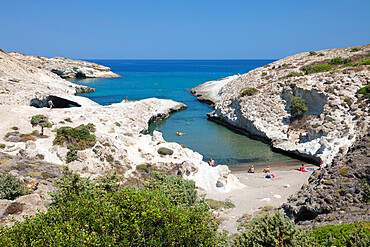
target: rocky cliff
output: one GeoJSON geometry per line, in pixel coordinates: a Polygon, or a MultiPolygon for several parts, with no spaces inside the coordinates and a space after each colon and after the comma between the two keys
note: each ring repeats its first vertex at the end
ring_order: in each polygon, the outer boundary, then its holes
{"type": "Polygon", "coordinates": [[[52,72],[58,75],[63,78],[76,78],[80,79],[89,78],[110,78],[119,77],[119,75],[110,71],[110,68],[105,66],[90,62],[79,60],[74,60],[66,58],[60,57],[48,58],[36,56],[31,56],[14,52],[9,53],[9,55],[25,64],[41,69],[47,70],[52,72]]]}
{"type": "Polygon", "coordinates": [[[288,216],[292,218],[297,223],[304,226],[318,226],[328,224],[353,223],[357,221],[364,221],[368,222],[370,218],[369,212],[370,208],[369,202],[370,196],[370,135],[368,132],[363,138],[362,136],[341,160],[337,159],[325,169],[318,170],[313,173],[309,179],[309,184],[304,186],[296,193],[289,198],[287,203],[283,204],[282,208],[288,216]]]}
{"type": "Polygon", "coordinates": [[[61,101],[66,98],[66,102],[61,102],[61,107],[70,103],[77,105],[98,105],[93,102],[82,97],[75,96],[76,93],[96,91],[94,89],[69,82],[61,78],[55,74],[41,67],[39,67],[34,64],[26,62],[21,59],[17,59],[20,57],[26,57],[30,59],[34,57],[14,53],[10,54],[2,51],[0,51],[0,104],[5,105],[30,105],[38,107],[46,107],[48,99],[53,96],[61,101]]]}
{"type": "Polygon", "coordinates": [[[192,93],[202,100],[214,103],[214,111],[209,114],[209,118],[223,123],[243,131],[252,136],[267,142],[275,148],[307,158],[319,163],[330,164],[334,157],[345,154],[358,135],[366,131],[369,120],[369,99],[358,94],[358,90],[369,84],[370,78],[369,62],[370,44],[365,46],[307,52],[288,57],[255,69],[244,75],[230,77],[220,80],[206,83],[192,89],[192,93]],[[294,120],[290,105],[294,96],[305,100],[308,110],[303,119],[294,120]],[[308,140],[298,144],[299,133],[308,135],[308,140]],[[293,129],[288,140],[286,133],[287,129],[293,129]]]}

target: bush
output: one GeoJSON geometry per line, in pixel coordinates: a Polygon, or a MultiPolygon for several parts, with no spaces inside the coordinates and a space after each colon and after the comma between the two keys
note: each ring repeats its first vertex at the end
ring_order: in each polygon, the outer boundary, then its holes
{"type": "Polygon", "coordinates": [[[313,56],[318,54],[314,51],[310,51],[309,54],[309,56],[313,56]]]}
{"type": "Polygon", "coordinates": [[[285,218],[279,213],[276,213],[272,215],[266,215],[255,219],[249,223],[240,225],[246,229],[240,234],[236,236],[233,246],[293,246],[317,246],[311,234],[298,229],[289,219],[285,218]]]}
{"type": "Polygon", "coordinates": [[[234,208],[235,208],[235,206],[232,202],[228,201],[219,201],[211,199],[206,199],[206,201],[213,210],[225,209],[234,208]]]}
{"type": "Polygon", "coordinates": [[[10,174],[4,174],[0,175],[0,199],[14,200],[15,199],[21,196],[29,194],[27,190],[26,191],[24,186],[17,178],[10,174]]]}
{"type": "Polygon", "coordinates": [[[255,88],[245,88],[247,89],[243,89],[240,95],[240,97],[244,97],[246,95],[251,96],[258,92],[259,91],[255,88]]]}
{"type": "Polygon", "coordinates": [[[290,66],[286,63],[282,64],[282,67],[286,67],[290,66]]]}
{"type": "Polygon", "coordinates": [[[26,218],[24,222],[18,223],[11,228],[3,228],[0,232],[0,246],[7,246],[149,246],[219,246],[219,243],[225,243],[225,236],[217,232],[218,223],[213,220],[208,205],[203,202],[195,202],[188,206],[177,205],[172,202],[172,198],[158,188],[146,188],[120,187],[117,179],[113,176],[105,177],[96,182],[92,182],[75,174],[65,171],[65,174],[57,184],[58,189],[56,193],[52,195],[53,203],[45,213],[41,213],[31,218],[26,218]]]}
{"type": "Polygon", "coordinates": [[[66,162],[69,163],[78,159],[78,149],[77,151],[75,147],[70,147],[69,151],[67,153],[66,158],[66,162]]]}
{"type": "Polygon", "coordinates": [[[39,126],[41,127],[41,134],[39,135],[43,135],[44,128],[51,128],[52,126],[53,125],[49,122],[48,121],[47,117],[43,115],[36,115],[31,118],[31,123],[32,127],[39,126]]]}
{"type": "Polygon", "coordinates": [[[305,73],[306,75],[314,73],[316,73],[324,71],[329,71],[333,66],[334,65],[323,64],[321,65],[315,65],[317,66],[307,65],[302,67],[301,70],[305,71],[305,73]]]}
{"type": "Polygon", "coordinates": [[[370,85],[368,85],[364,87],[360,89],[359,89],[357,93],[359,94],[363,94],[364,96],[368,96],[370,93],[370,85]]]}
{"type": "Polygon", "coordinates": [[[160,147],[157,152],[162,155],[171,155],[175,152],[174,151],[168,148],[164,147],[160,147]]]}
{"type": "Polygon", "coordinates": [[[296,77],[303,76],[303,74],[302,73],[294,72],[290,72],[289,74],[283,77],[284,78],[296,77]]]}
{"type": "Polygon", "coordinates": [[[349,98],[345,98],[343,99],[344,101],[348,106],[349,107],[353,104],[352,100],[349,98]]]}
{"type": "Polygon", "coordinates": [[[293,117],[294,118],[302,118],[305,113],[308,112],[308,109],[305,103],[305,100],[302,99],[298,97],[292,96],[292,99],[290,105],[290,110],[293,117]]]}
{"type": "Polygon", "coordinates": [[[63,146],[65,143],[73,146],[77,149],[79,150],[83,150],[87,148],[89,148],[95,145],[96,139],[95,135],[90,133],[91,132],[95,132],[95,126],[90,123],[85,126],[86,125],[81,125],[75,128],[67,127],[62,127],[57,130],[57,134],[53,142],[54,145],[59,145],[63,146]]]}
{"type": "Polygon", "coordinates": [[[359,65],[370,65],[370,59],[369,59],[367,60],[366,60],[362,62],[359,63],[359,65]]]}
{"type": "Polygon", "coordinates": [[[267,75],[267,72],[262,72],[262,77],[267,75]]]}
{"type": "Polygon", "coordinates": [[[339,57],[334,58],[329,61],[329,64],[332,65],[337,65],[350,63],[352,60],[352,58],[351,57],[345,58],[343,58],[339,56],[339,57]]]}
{"type": "Polygon", "coordinates": [[[270,64],[267,64],[262,67],[266,68],[270,67],[270,64]]]}
{"type": "Polygon", "coordinates": [[[357,47],[353,48],[349,51],[352,52],[356,52],[361,50],[361,48],[360,47],[357,47]]]}
{"type": "Polygon", "coordinates": [[[328,225],[320,227],[313,231],[313,234],[318,243],[323,246],[370,246],[370,223],[343,224],[338,226],[334,225],[328,225]]]}
{"type": "Polygon", "coordinates": [[[167,176],[156,171],[153,171],[154,178],[144,183],[144,187],[150,190],[159,190],[166,194],[170,198],[171,202],[177,205],[189,206],[194,204],[197,198],[197,194],[194,180],[185,180],[179,177],[175,176],[167,176]]]}

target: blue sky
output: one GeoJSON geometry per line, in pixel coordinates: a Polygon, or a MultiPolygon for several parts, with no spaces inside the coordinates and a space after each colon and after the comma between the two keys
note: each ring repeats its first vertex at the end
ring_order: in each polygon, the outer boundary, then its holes
{"type": "Polygon", "coordinates": [[[269,1],[257,0],[188,0],[184,1],[170,0],[130,0],[108,0],[104,1],[90,0],[22,0],[0,0],[0,48],[6,51],[15,51],[28,54],[48,57],[61,56],[72,58],[125,59],[247,59],[282,58],[297,53],[305,51],[361,45],[370,43],[370,0],[347,1],[337,0],[313,0],[307,1],[273,0],[269,1]]]}

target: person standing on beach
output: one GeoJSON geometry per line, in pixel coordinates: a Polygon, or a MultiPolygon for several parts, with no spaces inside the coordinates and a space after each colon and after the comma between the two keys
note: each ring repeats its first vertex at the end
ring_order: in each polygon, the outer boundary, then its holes
{"type": "Polygon", "coordinates": [[[288,141],[289,140],[290,136],[290,130],[289,127],[286,133],[287,137],[288,141]]]}
{"type": "Polygon", "coordinates": [[[54,105],[51,99],[48,101],[48,103],[49,109],[52,110],[52,108],[54,105]]]}

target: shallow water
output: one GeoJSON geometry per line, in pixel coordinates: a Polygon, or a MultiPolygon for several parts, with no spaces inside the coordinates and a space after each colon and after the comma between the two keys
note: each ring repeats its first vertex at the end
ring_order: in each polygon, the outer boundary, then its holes
{"type": "Polygon", "coordinates": [[[96,92],[82,95],[102,105],[121,102],[127,96],[129,100],[138,100],[153,97],[175,100],[186,104],[188,109],[172,114],[168,119],[157,122],[150,125],[149,131],[157,130],[162,132],[165,141],[172,141],[182,144],[191,149],[198,152],[204,156],[204,160],[215,159],[216,164],[234,165],[252,163],[258,163],[292,161],[290,157],[272,151],[269,145],[245,136],[208,120],[206,114],[214,110],[209,106],[200,102],[191,94],[189,89],[207,81],[215,80],[239,73],[243,74],[253,69],[272,62],[274,60],[89,60],[110,67],[113,72],[120,74],[120,78],[81,80],[75,82],[96,88],[96,92]],[[176,131],[184,133],[181,137],[177,135],[176,131]]]}

